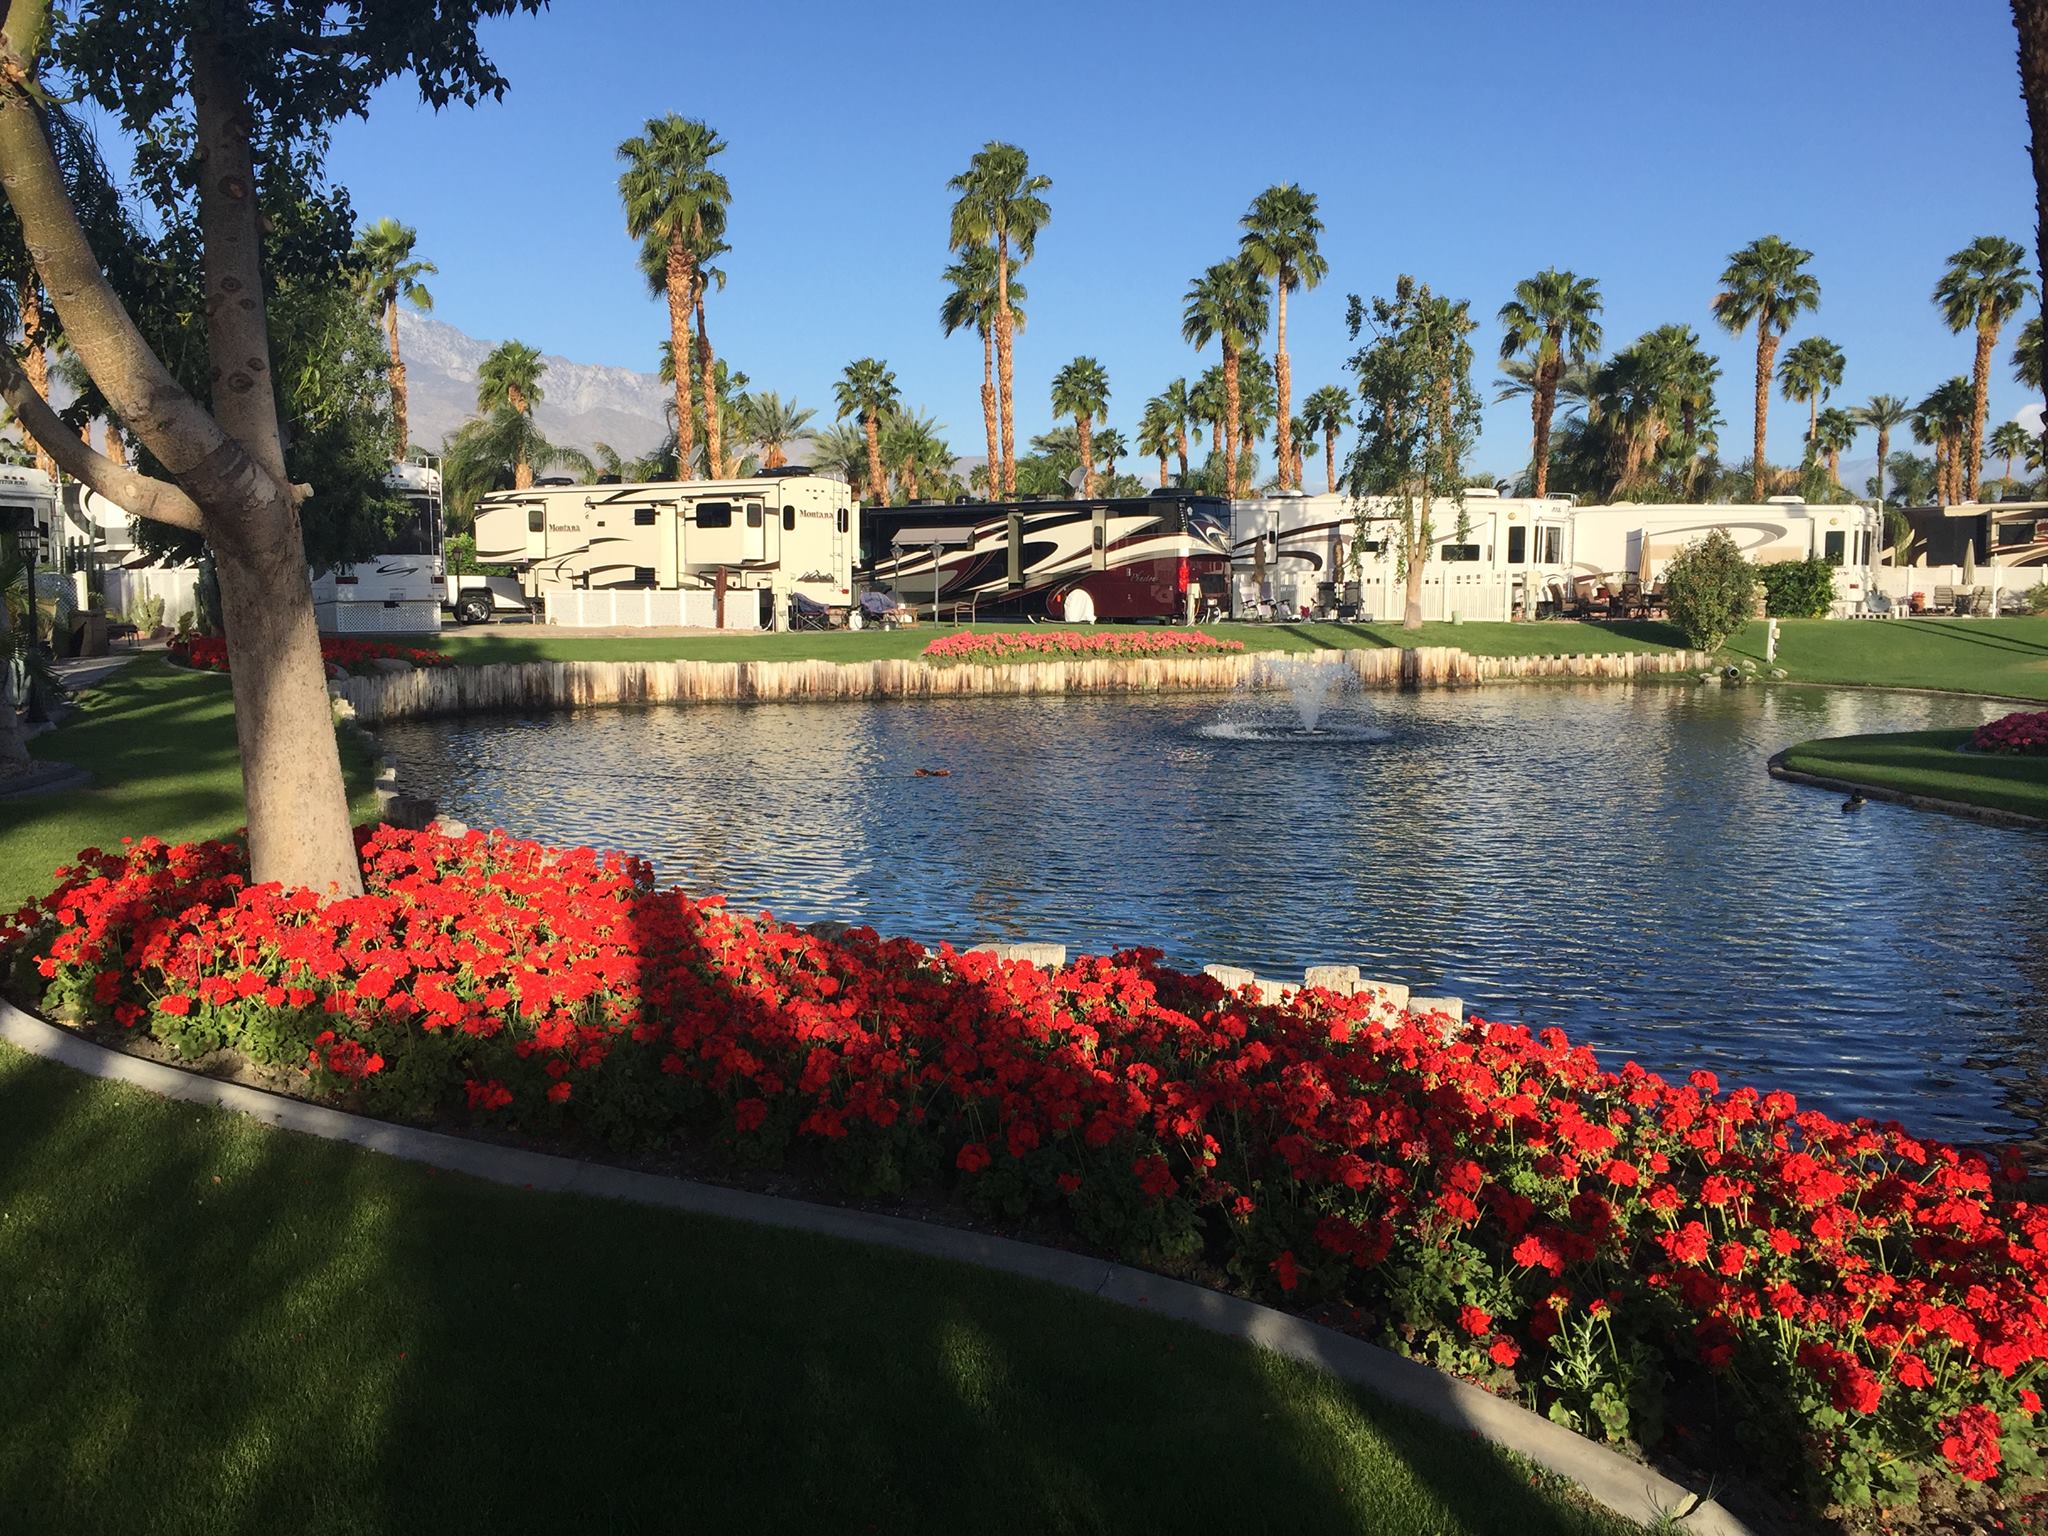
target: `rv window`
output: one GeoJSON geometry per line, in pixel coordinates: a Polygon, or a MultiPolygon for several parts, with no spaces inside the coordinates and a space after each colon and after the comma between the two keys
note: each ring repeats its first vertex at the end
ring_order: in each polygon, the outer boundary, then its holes
{"type": "Polygon", "coordinates": [[[848,530],[848,511],[844,508],[839,508],[836,515],[836,527],[838,532],[844,535],[848,530]]]}
{"type": "Polygon", "coordinates": [[[1825,534],[1824,543],[1824,559],[1829,565],[1838,567],[1844,564],[1846,540],[1845,535],[1842,531],[1830,531],[1825,534]]]}
{"type": "Polygon", "coordinates": [[[2001,547],[2023,545],[2034,542],[2033,536],[2038,525],[2032,522],[2006,522],[1998,525],[1998,542],[2001,547]]]}
{"type": "Polygon", "coordinates": [[[1562,528],[1555,526],[1544,526],[1539,531],[1540,553],[1540,563],[1546,565],[1557,565],[1562,563],[1562,528]]]}
{"type": "Polygon", "coordinates": [[[544,523],[544,514],[540,508],[529,508],[527,516],[527,526],[529,533],[538,533],[543,531],[544,523]]]}
{"type": "Polygon", "coordinates": [[[655,586],[656,575],[653,568],[645,567],[634,567],[634,584],[646,588],[655,586]]]}
{"type": "Polygon", "coordinates": [[[717,501],[706,501],[697,504],[695,521],[700,528],[731,528],[733,519],[732,505],[728,502],[717,501]]]}
{"type": "Polygon", "coordinates": [[[644,527],[655,526],[657,519],[657,513],[654,507],[638,507],[634,509],[633,522],[635,526],[644,527]]]}
{"type": "Polygon", "coordinates": [[[761,505],[757,503],[749,503],[746,507],[746,526],[751,529],[760,529],[763,525],[763,513],[761,505]]]}
{"type": "Polygon", "coordinates": [[[1384,553],[1387,547],[1387,541],[1383,539],[1370,539],[1359,542],[1358,548],[1362,553],[1376,555],[1384,553]]]}
{"type": "Polygon", "coordinates": [[[1508,531],[1508,564],[1517,565],[1526,563],[1527,547],[1527,528],[1520,526],[1511,526],[1508,531]]]}
{"type": "Polygon", "coordinates": [[[1095,550],[1100,551],[1105,548],[1106,528],[1101,522],[1096,522],[1092,530],[1092,545],[1095,550]]]}
{"type": "Polygon", "coordinates": [[[1480,560],[1480,546],[1474,542],[1462,544],[1447,544],[1443,546],[1441,558],[1445,563],[1464,562],[1476,562],[1480,560]]]}
{"type": "Polygon", "coordinates": [[[782,512],[782,528],[784,532],[793,532],[796,525],[796,509],[791,505],[785,505],[782,512]]]}

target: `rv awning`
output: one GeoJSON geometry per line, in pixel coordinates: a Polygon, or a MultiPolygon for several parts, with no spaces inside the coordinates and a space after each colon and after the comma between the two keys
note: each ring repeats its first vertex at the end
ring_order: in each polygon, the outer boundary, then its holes
{"type": "Polygon", "coordinates": [[[1941,509],[1941,516],[1954,518],[1990,516],[1995,520],[2013,514],[2037,515],[2048,510],[2048,501],[2009,501],[1994,503],[1958,503],[1945,506],[1941,509]]]}

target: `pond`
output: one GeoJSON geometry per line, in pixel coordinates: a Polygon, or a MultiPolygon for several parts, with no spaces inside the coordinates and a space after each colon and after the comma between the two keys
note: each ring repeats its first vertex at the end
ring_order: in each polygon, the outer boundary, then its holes
{"type": "Polygon", "coordinates": [[[1813,689],[1548,684],[1336,700],[1319,739],[1290,739],[1295,717],[1285,696],[990,699],[615,710],[406,723],[381,730],[406,786],[457,818],[534,837],[645,853],[665,878],[797,921],[837,917],[934,942],[1013,938],[1063,942],[1078,953],[1149,943],[1189,968],[1220,960],[1286,980],[1310,964],[1351,963],[1424,992],[1458,995],[1478,1015],[1564,1029],[1614,1065],[1627,1056],[1666,1074],[1711,1067],[1727,1081],[1785,1088],[1829,1111],[1896,1117],[1921,1134],[2048,1144],[2048,902],[2040,898],[2048,837],[1875,804],[1845,815],[1839,797],[1769,779],[1769,753],[1815,735],[1978,723],[2011,707],[1953,698],[1813,689]]]}

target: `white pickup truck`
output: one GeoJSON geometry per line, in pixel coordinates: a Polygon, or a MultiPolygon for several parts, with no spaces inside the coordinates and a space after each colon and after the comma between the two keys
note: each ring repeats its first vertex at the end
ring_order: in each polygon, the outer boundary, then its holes
{"type": "Polygon", "coordinates": [[[503,618],[534,619],[536,614],[515,576],[472,573],[446,577],[444,608],[461,625],[476,625],[503,618]]]}

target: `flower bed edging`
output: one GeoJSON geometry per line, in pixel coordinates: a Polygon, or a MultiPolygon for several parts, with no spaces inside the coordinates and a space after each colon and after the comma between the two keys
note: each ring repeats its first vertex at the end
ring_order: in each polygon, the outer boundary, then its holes
{"type": "Polygon", "coordinates": [[[1721,1507],[1657,1472],[1566,1430],[1520,1405],[1373,1345],[1261,1304],[1098,1258],[962,1229],[763,1194],[500,1146],[394,1124],[219,1080],[103,1047],[0,1001],[0,1041],[57,1064],[166,1097],[227,1110],[272,1126],[512,1187],[609,1199],[895,1249],[1035,1280],[1196,1326],[1308,1364],[1451,1428],[1480,1435],[1570,1480],[1600,1504],[1626,1519],[1653,1522],[1668,1515],[1702,1536],[1750,1536],[1749,1528],[1721,1507]]]}

